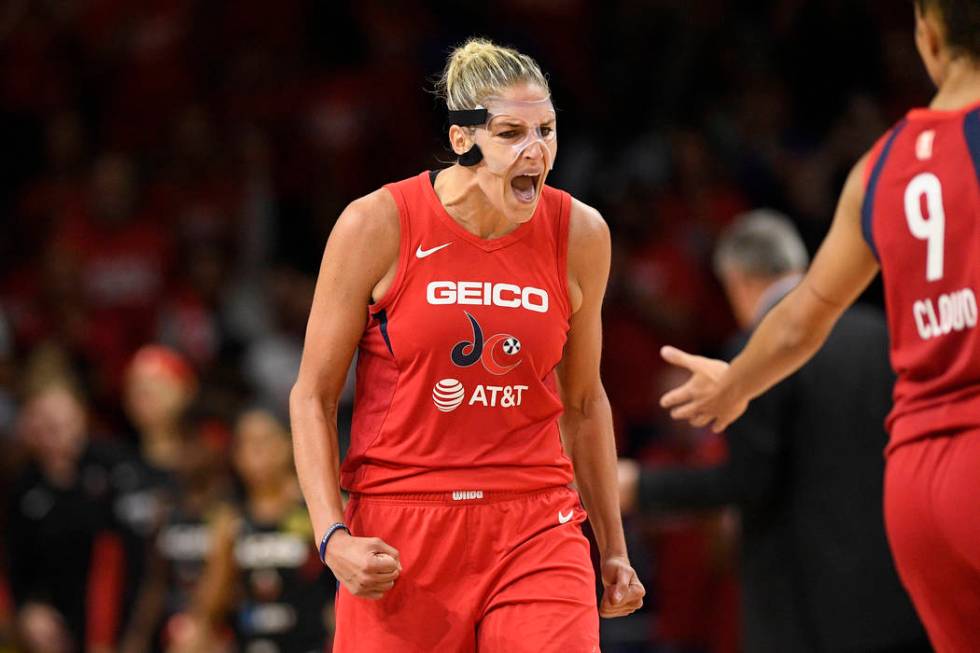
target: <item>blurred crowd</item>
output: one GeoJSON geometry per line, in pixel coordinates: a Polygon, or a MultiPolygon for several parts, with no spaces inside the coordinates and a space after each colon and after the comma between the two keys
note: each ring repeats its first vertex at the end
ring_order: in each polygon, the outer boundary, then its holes
{"type": "MultiPolygon", "coordinates": [[[[444,110],[429,91],[449,49],[469,35],[482,34],[527,51],[549,72],[560,123],[560,155],[550,182],[600,209],[613,230],[614,262],[605,308],[604,380],[613,408],[620,453],[651,464],[711,465],[727,455],[724,437],[670,423],[656,405],[661,390],[677,382],[658,358],[662,343],[717,354],[737,329],[709,263],[715,238],[736,214],[752,207],[771,206],[793,217],[811,250],[826,232],[840,185],[850,166],[907,107],[927,102],[930,88],[913,49],[911,8],[888,0],[645,0],[502,0],[492,3],[277,0],[8,0],[0,5],[0,340],[0,549],[0,650],[149,650],[254,650],[313,651],[328,631],[333,579],[318,564],[288,455],[287,396],[297,370],[319,257],[334,220],[346,203],[384,183],[448,163],[444,110]]],[[[737,651],[737,518],[724,512],[628,522],[633,560],[651,591],[645,612],[626,623],[603,623],[608,650],[737,651]]]]}

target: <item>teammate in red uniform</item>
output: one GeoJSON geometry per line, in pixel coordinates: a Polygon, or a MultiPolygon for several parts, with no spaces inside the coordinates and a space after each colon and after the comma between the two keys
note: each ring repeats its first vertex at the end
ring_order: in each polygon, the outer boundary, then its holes
{"type": "Polygon", "coordinates": [[[980,4],[975,0],[916,0],[916,42],[927,69],[939,90],[929,108],[912,110],[855,166],[844,188],[833,225],[804,281],[761,323],[750,343],[730,365],[665,348],[666,360],[694,372],[689,381],[661,398],[674,417],[721,430],[741,415],[748,402],[800,367],[821,345],[837,318],[881,269],[885,288],[893,361],[898,377],[888,424],[890,432],[885,488],[886,524],[897,567],[937,651],[976,651],[980,640],[980,351],[976,294],[980,286],[980,186],[980,4]]]}
{"type": "Polygon", "coordinates": [[[597,211],[544,184],[557,152],[555,113],[546,79],[532,58],[483,40],[471,40],[451,54],[440,87],[449,109],[449,142],[459,158],[456,165],[389,185],[352,203],[341,215],[327,243],[310,318],[301,369],[290,400],[297,470],[325,560],[340,581],[335,648],[339,652],[598,651],[598,617],[589,546],[579,527],[587,515],[570,483],[575,479],[596,536],[605,591],[598,613],[613,618],[638,609],[644,592],[628,560],[617,502],[615,457],[610,410],[599,376],[601,303],[611,259],[608,229],[597,211]],[[339,472],[335,418],[346,369],[357,349],[357,386],[351,448],[339,472]],[[350,491],[350,504],[342,508],[340,487],[350,491]]]}

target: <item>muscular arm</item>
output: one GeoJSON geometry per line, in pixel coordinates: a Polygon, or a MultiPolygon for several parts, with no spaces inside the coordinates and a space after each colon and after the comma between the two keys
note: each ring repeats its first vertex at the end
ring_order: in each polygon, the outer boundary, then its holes
{"type": "Polygon", "coordinates": [[[610,267],[610,240],[608,227],[596,211],[575,201],[572,208],[569,241],[569,293],[573,311],[565,352],[558,370],[563,402],[565,410],[560,423],[564,442],[574,466],[576,480],[592,526],[603,562],[603,583],[614,587],[612,602],[604,598],[601,612],[605,617],[631,613],[642,603],[643,591],[632,570],[629,566],[619,506],[615,448],[611,410],[601,382],[599,368],[601,349],[601,306],[610,267]],[[624,573],[626,578],[617,580],[616,575],[624,573]],[[620,567],[610,572],[605,568],[609,567],[620,567]]]}
{"type": "MultiPolygon", "coordinates": [[[[373,294],[382,292],[392,277],[397,263],[399,240],[397,206],[388,191],[380,190],[350,204],[338,219],[326,246],[315,291],[298,378],[290,394],[290,414],[295,463],[299,480],[318,542],[331,523],[343,521],[343,507],[339,483],[339,453],[337,429],[337,410],[346,374],[367,321],[367,309],[373,294]]],[[[373,538],[353,538],[340,531],[331,539],[326,558],[336,576],[356,595],[367,584],[363,575],[370,559],[373,573],[381,573],[377,553],[385,553],[397,559],[397,551],[373,538]],[[353,544],[348,540],[363,540],[353,544]]]]}
{"type": "Polygon", "coordinates": [[[664,355],[669,362],[685,367],[694,373],[688,382],[663,396],[661,403],[676,419],[688,419],[699,426],[711,423],[716,431],[722,430],[743,412],[748,402],[797,370],[816,353],[845,309],[860,295],[877,273],[878,264],[863,237],[861,225],[861,210],[864,197],[863,181],[867,155],[851,171],[839,202],[833,224],[803,281],[772,310],[760,324],[746,347],[729,365],[666,348],[664,355]]]}
{"type": "Polygon", "coordinates": [[[318,541],[331,523],[343,521],[343,508],[339,484],[339,451],[337,437],[337,409],[347,372],[366,323],[368,306],[374,289],[397,259],[398,239],[397,209],[388,192],[382,190],[354,202],[345,209],[332,231],[324,252],[309,319],[299,374],[290,396],[290,413],[295,462],[300,483],[318,541]]]}

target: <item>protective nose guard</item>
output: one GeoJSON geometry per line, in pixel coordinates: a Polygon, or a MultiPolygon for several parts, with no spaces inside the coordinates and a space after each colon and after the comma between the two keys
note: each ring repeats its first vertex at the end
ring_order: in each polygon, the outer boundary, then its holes
{"type": "Polygon", "coordinates": [[[510,167],[535,144],[539,143],[547,172],[553,168],[557,147],[556,116],[550,98],[536,101],[517,101],[491,97],[485,101],[485,107],[469,110],[449,111],[449,120],[451,124],[478,128],[473,137],[476,142],[469,150],[458,157],[458,162],[465,166],[473,166],[484,160],[490,172],[502,177],[510,167]]]}

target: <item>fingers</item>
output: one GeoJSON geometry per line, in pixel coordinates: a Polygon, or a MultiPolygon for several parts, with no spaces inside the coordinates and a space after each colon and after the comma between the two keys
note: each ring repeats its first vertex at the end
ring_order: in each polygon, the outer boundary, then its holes
{"type": "Polygon", "coordinates": [[[699,414],[689,421],[695,427],[700,428],[705,426],[714,419],[712,416],[705,414],[699,414]]]}
{"type": "Polygon", "coordinates": [[[690,402],[694,398],[690,381],[664,394],[661,398],[660,403],[661,407],[668,409],[690,402]]]}
{"type": "Polygon", "coordinates": [[[387,576],[375,576],[364,573],[356,576],[346,581],[345,585],[350,593],[357,597],[375,600],[382,598],[385,594],[393,588],[397,579],[397,571],[395,577],[387,576]]]}
{"type": "Polygon", "coordinates": [[[632,572],[631,577],[625,589],[619,587],[621,591],[618,601],[615,597],[615,587],[608,588],[599,607],[599,615],[604,618],[611,618],[627,615],[642,607],[645,589],[632,572]]]}
{"type": "Polygon", "coordinates": [[[671,417],[676,420],[692,420],[701,415],[701,410],[698,403],[693,402],[689,402],[681,406],[675,408],[670,411],[671,417]]]}
{"type": "Polygon", "coordinates": [[[370,555],[367,561],[365,568],[366,572],[373,575],[380,574],[388,574],[399,571],[401,568],[400,562],[395,558],[386,553],[377,552],[370,555]]]}
{"type": "Polygon", "coordinates": [[[360,551],[355,558],[356,562],[343,582],[350,593],[360,598],[378,600],[394,587],[402,569],[397,549],[387,544],[379,538],[357,538],[360,551]]]}
{"type": "Polygon", "coordinates": [[[377,553],[383,553],[398,561],[400,557],[398,550],[389,545],[379,538],[371,538],[371,546],[373,551],[377,553]]]}
{"type": "Polygon", "coordinates": [[[684,368],[690,371],[694,372],[698,361],[700,357],[692,355],[674,347],[668,346],[663,346],[660,352],[663,359],[672,365],[684,368]]]}
{"type": "Polygon", "coordinates": [[[620,567],[617,572],[615,584],[610,588],[613,602],[617,604],[623,600],[629,590],[630,582],[633,576],[633,570],[629,567],[620,567]]]}
{"type": "Polygon", "coordinates": [[[636,576],[635,572],[631,567],[625,566],[617,569],[615,582],[606,588],[599,609],[600,615],[606,618],[626,615],[641,607],[645,589],[636,576]]]}

